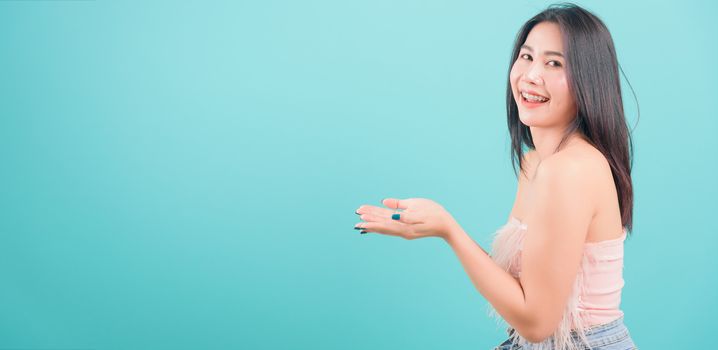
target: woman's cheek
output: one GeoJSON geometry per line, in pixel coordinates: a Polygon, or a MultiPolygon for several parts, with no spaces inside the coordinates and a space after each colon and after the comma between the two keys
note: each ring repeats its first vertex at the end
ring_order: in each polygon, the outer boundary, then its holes
{"type": "Polygon", "coordinates": [[[562,74],[559,80],[560,84],[561,87],[566,89],[567,91],[568,87],[568,80],[565,74],[562,74]]]}
{"type": "Polygon", "coordinates": [[[518,79],[520,75],[520,74],[517,69],[515,63],[510,73],[510,79],[512,90],[515,96],[517,89],[518,91],[518,79]]]}
{"type": "Polygon", "coordinates": [[[565,75],[562,75],[558,80],[557,85],[556,85],[561,96],[565,98],[569,96],[568,81],[565,75]]]}
{"type": "Polygon", "coordinates": [[[565,100],[568,96],[567,81],[565,77],[556,77],[552,82],[551,86],[552,88],[550,92],[553,99],[561,105],[564,105],[565,100]]]}
{"type": "Polygon", "coordinates": [[[517,79],[520,73],[519,70],[520,70],[516,62],[512,65],[510,76],[511,83],[515,85],[517,81],[517,79]]]}
{"type": "Polygon", "coordinates": [[[567,77],[564,75],[558,79],[557,78],[556,87],[561,102],[559,107],[567,112],[565,113],[569,115],[573,114],[574,106],[573,102],[573,98],[570,93],[568,81],[567,77]]]}

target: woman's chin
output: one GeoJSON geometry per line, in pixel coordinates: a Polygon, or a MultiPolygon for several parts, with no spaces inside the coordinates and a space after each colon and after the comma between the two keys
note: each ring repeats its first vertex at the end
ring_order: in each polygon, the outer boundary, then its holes
{"type": "Polygon", "coordinates": [[[519,112],[519,119],[521,123],[527,126],[539,126],[536,124],[540,124],[541,119],[537,117],[534,113],[528,112],[519,112]]]}

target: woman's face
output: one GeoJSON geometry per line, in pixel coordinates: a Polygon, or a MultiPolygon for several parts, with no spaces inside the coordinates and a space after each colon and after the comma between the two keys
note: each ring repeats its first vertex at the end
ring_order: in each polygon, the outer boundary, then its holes
{"type": "Polygon", "coordinates": [[[541,22],[533,27],[521,48],[518,56],[511,69],[510,80],[515,101],[517,105],[521,122],[528,126],[544,127],[568,125],[573,119],[576,113],[575,103],[569,92],[569,88],[561,34],[559,26],[555,23],[549,22],[541,22]],[[523,95],[528,94],[537,96],[528,96],[528,100],[523,95]]]}

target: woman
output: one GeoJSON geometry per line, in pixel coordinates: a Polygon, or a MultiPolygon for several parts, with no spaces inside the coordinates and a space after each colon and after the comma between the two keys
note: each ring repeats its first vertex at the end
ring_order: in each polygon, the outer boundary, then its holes
{"type": "Polygon", "coordinates": [[[528,21],[519,31],[513,50],[507,89],[508,126],[512,141],[512,164],[519,163],[518,187],[514,204],[507,223],[496,231],[490,255],[477,245],[445,209],[431,200],[419,198],[402,199],[388,198],[381,201],[387,208],[363,205],[356,210],[363,220],[355,229],[412,239],[432,236],[442,238],[452,247],[478,291],[490,302],[492,314],[507,321],[509,338],[495,349],[636,349],[623,321],[623,312],[619,309],[622,286],[623,243],[632,226],[631,140],[624,117],[616,54],[610,33],[598,17],[575,5],[566,3],[551,6],[528,21]],[[529,146],[524,155],[523,145],[529,146]]]}

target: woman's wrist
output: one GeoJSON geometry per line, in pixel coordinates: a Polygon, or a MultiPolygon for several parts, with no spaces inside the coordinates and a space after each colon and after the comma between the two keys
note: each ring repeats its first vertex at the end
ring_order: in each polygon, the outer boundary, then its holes
{"type": "Polygon", "coordinates": [[[457,224],[454,228],[443,237],[447,243],[455,252],[459,252],[465,249],[462,248],[477,246],[485,255],[491,255],[475,241],[457,224]]]}
{"type": "Polygon", "coordinates": [[[451,224],[450,224],[442,237],[449,245],[453,245],[459,240],[461,236],[465,236],[466,232],[463,229],[457,222],[452,220],[451,224]]]}

